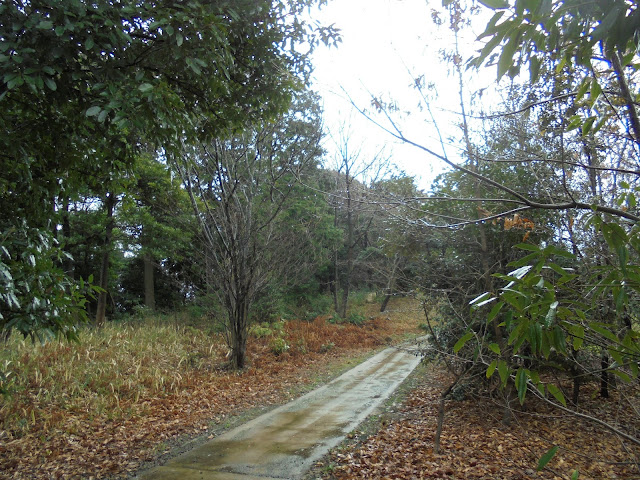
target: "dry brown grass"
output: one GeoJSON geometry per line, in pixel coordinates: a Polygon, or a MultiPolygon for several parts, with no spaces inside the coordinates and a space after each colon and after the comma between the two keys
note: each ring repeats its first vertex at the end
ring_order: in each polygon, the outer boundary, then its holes
{"type": "Polygon", "coordinates": [[[411,302],[400,299],[392,303],[392,313],[371,320],[362,326],[329,324],[324,317],[311,322],[286,322],[283,335],[289,347],[285,354],[275,355],[269,337],[250,340],[248,352],[249,368],[240,374],[223,369],[227,349],[219,335],[211,335],[195,328],[183,328],[151,321],[127,325],[109,325],[102,329],[83,332],[81,344],[55,342],[35,346],[13,338],[0,355],[0,365],[8,373],[11,395],[3,399],[0,409],[0,478],[30,479],[39,478],[97,478],[128,473],[160,451],[162,442],[180,435],[202,433],[232,415],[256,406],[273,405],[287,400],[305,384],[309,384],[348,358],[418,331],[419,315],[412,319],[406,308],[411,302]]]}

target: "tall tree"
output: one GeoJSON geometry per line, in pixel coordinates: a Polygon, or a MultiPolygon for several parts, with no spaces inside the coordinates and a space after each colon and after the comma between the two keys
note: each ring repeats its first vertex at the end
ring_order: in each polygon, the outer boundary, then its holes
{"type": "Polygon", "coordinates": [[[347,126],[342,126],[334,140],[337,150],[331,168],[335,171],[332,175],[333,187],[328,193],[334,213],[334,227],[343,230],[343,241],[340,247],[336,246],[333,257],[333,272],[332,289],[335,311],[344,319],[347,315],[349,296],[352,286],[352,278],[357,261],[357,253],[368,246],[367,234],[373,222],[375,207],[366,200],[368,185],[376,181],[389,163],[382,150],[371,154],[365,151],[362,145],[355,145],[347,126]]]}
{"type": "Polygon", "coordinates": [[[254,301],[269,283],[271,278],[291,267],[290,249],[296,248],[287,225],[281,225],[282,214],[296,187],[295,174],[315,167],[322,152],[321,147],[320,111],[315,96],[304,94],[299,96],[291,111],[260,129],[249,129],[238,135],[204,144],[179,166],[203,231],[207,257],[213,274],[210,278],[214,283],[227,315],[225,323],[233,368],[245,367],[249,316],[254,301]]]}
{"type": "Polygon", "coordinates": [[[135,291],[142,291],[144,305],[151,310],[156,309],[156,273],[162,270],[162,262],[170,258],[177,260],[187,251],[197,232],[197,226],[186,191],[182,187],[181,179],[176,174],[175,178],[167,165],[155,159],[149,153],[141,155],[137,158],[118,213],[118,223],[126,238],[127,246],[142,263],[142,288],[135,291]]]}

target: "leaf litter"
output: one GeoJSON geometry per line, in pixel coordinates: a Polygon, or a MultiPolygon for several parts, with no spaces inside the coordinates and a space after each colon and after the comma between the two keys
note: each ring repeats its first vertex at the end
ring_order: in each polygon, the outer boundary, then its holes
{"type": "MultiPolygon", "coordinates": [[[[580,479],[640,479],[640,449],[624,443],[615,435],[587,422],[559,412],[541,401],[528,402],[522,407],[515,401],[512,405],[510,426],[503,422],[504,404],[497,399],[471,395],[462,400],[447,399],[439,454],[434,453],[434,441],[441,393],[452,380],[441,366],[429,365],[428,373],[421,381],[421,385],[408,395],[399,413],[390,419],[385,418],[378,432],[357,442],[347,442],[333,451],[315,470],[315,477],[327,479],[512,479],[570,479],[576,470],[580,479]],[[543,470],[537,471],[539,459],[554,446],[558,446],[558,452],[543,470]]],[[[580,410],[618,425],[623,421],[627,430],[640,427],[634,408],[629,405],[621,411],[619,398],[597,399],[597,385],[583,385],[580,410]]]]}
{"type": "MultiPolygon", "coordinates": [[[[253,408],[273,406],[284,403],[321,381],[325,381],[339,368],[353,364],[353,359],[387,344],[399,335],[417,333],[418,316],[399,309],[396,314],[371,319],[363,326],[330,324],[324,316],[311,322],[291,321],[286,323],[284,335],[291,348],[277,356],[270,347],[269,338],[251,339],[248,347],[249,369],[239,373],[223,368],[226,350],[220,336],[204,338],[210,345],[197,345],[194,331],[191,348],[200,354],[173,358],[173,365],[161,366],[163,352],[161,342],[155,341],[149,348],[157,357],[142,357],[138,352],[116,362],[105,353],[111,340],[100,339],[101,349],[90,342],[74,345],[55,343],[37,351],[26,350],[20,353],[23,366],[37,364],[36,373],[14,371],[16,377],[22,373],[26,379],[18,394],[5,399],[0,409],[0,479],[54,479],[121,478],[132,475],[144,464],[168,454],[177,440],[207,435],[211,438],[234,417],[253,408]],[[113,370],[114,380],[108,383],[87,377],[86,371],[101,361],[113,370]],[[120,376],[133,378],[144,368],[162,369],[162,375],[141,379],[145,387],[115,382],[120,376]],[[73,369],[56,370],[60,365],[73,360],[73,369]],[[66,390],[55,383],[72,386],[66,390]],[[79,392],[78,383],[86,383],[79,392]],[[71,377],[81,377],[75,383],[71,377]]],[[[120,335],[121,346],[133,342],[138,332],[134,329],[126,335],[120,335]]]]}

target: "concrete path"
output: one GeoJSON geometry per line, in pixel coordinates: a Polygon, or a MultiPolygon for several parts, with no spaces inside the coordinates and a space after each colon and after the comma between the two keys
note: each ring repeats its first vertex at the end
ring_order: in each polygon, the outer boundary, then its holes
{"type": "Polygon", "coordinates": [[[287,404],[275,409],[200,446],[174,459],[139,476],[140,480],[241,480],[298,479],[321,457],[338,444],[385,400],[420,362],[420,358],[410,350],[388,348],[327,384],[287,404]]]}

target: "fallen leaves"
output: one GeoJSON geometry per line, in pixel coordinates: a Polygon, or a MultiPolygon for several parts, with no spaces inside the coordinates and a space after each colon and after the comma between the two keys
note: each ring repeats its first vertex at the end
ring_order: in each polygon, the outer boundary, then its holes
{"type": "MultiPolygon", "coordinates": [[[[251,340],[248,351],[250,368],[241,374],[215,367],[210,358],[216,358],[220,366],[226,349],[213,337],[208,357],[195,348],[175,363],[173,373],[166,364],[158,381],[142,387],[124,382],[119,392],[97,386],[94,394],[105,402],[77,402],[78,391],[64,391],[48,402],[43,401],[45,384],[41,377],[33,379],[8,419],[6,405],[0,406],[0,420],[4,430],[0,432],[0,478],[23,479],[81,479],[120,478],[136,471],[143,463],[168,453],[174,440],[186,436],[204,435],[212,439],[214,429],[232,416],[255,407],[263,407],[288,401],[307,384],[314,384],[348,359],[384,344],[391,335],[416,330],[419,318],[410,314],[397,321],[379,318],[362,327],[329,324],[324,318],[311,322],[287,322],[286,337],[290,345],[304,345],[304,349],[293,348],[278,357],[272,353],[266,341],[251,340]],[[9,431],[5,425],[21,423],[20,430],[9,431]],[[322,350],[329,343],[334,344],[330,350],[322,350]],[[101,408],[86,408],[90,404],[101,408]]],[[[60,347],[74,363],[74,367],[60,373],[90,379],[80,361],[94,362],[107,351],[81,344],[60,347]]],[[[129,354],[117,366],[123,377],[145,368],[159,368],[148,355],[141,357],[134,351],[129,354]]],[[[52,376],[60,358],[51,353],[40,365],[52,376]]],[[[193,330],[194,341],[203,334],[193,330]]],[[[33,357],[35,353],[28,351],[24,356],[33,357]]],[[[84,394],[95,391],[88,386],[84,394]]],[[[81,383],[68,381],[71,386],[81,383]]],[[[159,347],[155,343],[149,349],[159,347]]]]}
{"type": "MultiPolygon", "coordinates": [[[[349,445],[333,452],[330,461],[335,465],[323,477],[341,479],[510,479],[569,479],[574,469],[579,471],[581,479],[625,479],[640,478],[640,470],[635,462],[640,450],[620,441],[613,434],[597,429],[592,425],[550,409],[546,404],[531,402],[525,408],[514,411],[511,426],[502,424],[503,407],[493,398],[471,398],[461,401],[447,400],[440,454],[434,454],[433,447],[440,394],[447,384],[447,374],[440,369],[432,368],[424,384],[410,395],[401,414],[376,434],[361,443],[349,445]],[[558,452],[545,469],[537,473],[538,460],[554,445],[559,445],[558,452]]],[[[599,410],[601,417],[613,421],[617,418],[637,419],[631,407],[624,413],[619,410],[620,404],[610,401],[604,406],[600,400],[589,397],[589,392],[585,391],[583,409],[599,410]]]]}

